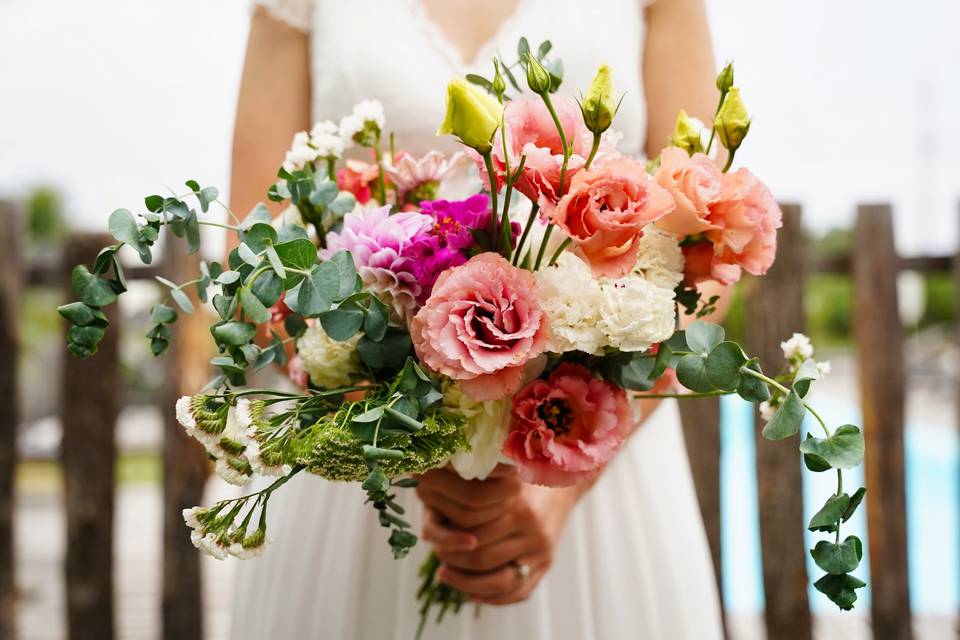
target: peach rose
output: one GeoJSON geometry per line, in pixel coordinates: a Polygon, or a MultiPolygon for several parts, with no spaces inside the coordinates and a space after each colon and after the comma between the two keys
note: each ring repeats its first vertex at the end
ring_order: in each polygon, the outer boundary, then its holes
{"type": "Polygon", "coordinates": [[[520,387],[527,362],[544,351],[547,339],[547,317],[537,301],[536,281],[532,273],[514,267],[500,255],[493,253],[482,253],[459,266],[443,272],[437,280],[430,296],[411,322],[410,332],[417,355],[432,370],[460,381],[461,389],[475,401],[499,400],[520,387]]]}
{"type": "MultiPolygon", "coordinates": [[[[558,129],[541,98],[510,100],[504,111],[508,154],[504,153],[502,139],[499,132],[494,136],[492,154],[498,188],[505,184],[505,159],[509,159],[511,171],[518,168],[521,156],[526,155],[523,171],[513,188],[545,208],[555,204],[559,198],[558,190],[563,157],[563,151],[558,129]]],[[[572,176],[582,169],[590,152],[593,138],[585,126],[578,106],[570,99],[554,98],[554,106],[568,142],[572,145],[572,154],[569,160],[564,186],[569,187],[572,176]]],[[[614,153],[615,134],[611,131],[604,135],[595,163],[614,153]]],[[[487,173],[479,154],[474,154],[483,180],[489,190],[487,173]]]]}
{"type": "Polygon", "coordinates": [[[724,175],[712,160],[704,154],[700,153],[689,156],[686,151],[677,147],[668,147],[662,151],[659,168],[654,177],[655,181],[669,191],[676,204],[675,210],[658,221],[657,226],[662,230],[679,235],[696,235],[714,227],[710,219],[711,207],[721,195],[724,175]]]}
{"type": "Polygon", "coordinates": [[[754,275],[764,275],[774,261],[777,247],[777,231],[782,225],[782,212],[767,186],[745,168],[740,168],[735,172],[724,175],[724,188],[720,198],[714,206],[712,217],[717,227],[706,232],[707,237],[713,244],[714,255],[712,269],[715,279],[726,284],[739,280],[741,268],[754,275]]]}
{"type": "Polygon", "coordinates": [[[549,215],[573,240],[577,253],[588,261],[595,276],[619,277],[629,272],[636,262],[643,227],[670,213],[676,206],[669,192],[652,181],[646,173],[643,165],[633,158],[623,156],[609,161],[600,167],[579,173],[572,180],[569,190],[549,215]]]}

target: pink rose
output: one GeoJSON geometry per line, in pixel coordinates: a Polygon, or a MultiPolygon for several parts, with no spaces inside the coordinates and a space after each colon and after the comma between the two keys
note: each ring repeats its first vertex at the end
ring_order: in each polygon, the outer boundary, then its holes
{"type": "Polygon", "coordinates": [[[421,361],[435,371],[461,381],[461,387],[468,396],[479,401],[499,399],[513,392],[520,386],[526,363],[544,350],[547,338],[546,315],[539,306],[536,295],[536,281],[532,273],[514,267],[497,253],[482,253],[463,264],[443,272],[436,281],[430,296],[410,323],[410,332],[416,352],[421,361]]]}
{"type": "Polygon", "coordinates": [[[287,373],[288,377],[298,389],[306,389],[308,385],[309,376],[303,364],[302,358],[296,354],[289,359],[287,366],[287,373]]]}
{"type": "Polygon", "coordinates": [[[770,190],[745,167],[724,176],[724,189],[718,202],[714,205],[712,217],[716,227],[705,233],[715,249],[712,267],[714,278],[725,284],[739,281],[741,268],[754,275],[764,275],[774,261],[777,247],[777,231],[782,225],[782,213],[770,190]]]}
{"type": "Polygon", "coordinates": [[[724,175],[712,160],[706,155],[699,153],[689,156],[686,151],[677,147],[668,147],[662,151],[659,169],[654,176],[654,180],[669,191],[677,205],[673,212],[659,220],[657,226],[665,231],[679,235],[693,235],[701,233],[713,227],[710,217],[711,207],[721,195],[724,175]]]}
{"type": "MultiPolygon", "coordinates": [[[[544,207],[557,203],[561,169],[563,161],[563,151],[558,129],[541,98],[510,100],[504,110],[508,154],[504,153],[502,138],[499,132],[494,136],[492,153],[498,188],[505,184],[505,158],[509,158],[511,171],[516,171],[522,155],[526,156],[523,171],[513,188],[544,207]]],[[[554,106],[568,141],[572,146],[572,154],[568,162],[565,187],[569,186],[571,178],[585,165],[594,139],[585,125],[578,106],[570,99],[554,98],[554,106]]],[[[604,135],[597,158],[601,159],[612,154],[616,135],[611,131],[604,135]]],[[[482,177],[489,190],[489,182],[483,161],[474,153],[482,177]]]]}
{"type": "Polygon", "coordinates": [[[556,368],[547,379],[537,379],[527,385],[513,398],[510,431],[503,447],[503,453],[515,461],[525,482],[550,486],[568,486],[590,477],[609,461],[631,431],[633,423],[629,402],[623,389],[594,377],[587,369],[579,365],[565,363],[556,368]]]}
{"type": "Polygon", "coordinates": [[[559,202],[549,217],[573,239],[577,252],[589,263],[595,276],[619,277],[630,271],[636,262],[643,227],[663,217],[674,209],[674,201],[669,192],[652,181],[641,164],[631,157],[622,157],[609,161],[600,167],[579,173],[572,180],[569,191],[559,202]]]}

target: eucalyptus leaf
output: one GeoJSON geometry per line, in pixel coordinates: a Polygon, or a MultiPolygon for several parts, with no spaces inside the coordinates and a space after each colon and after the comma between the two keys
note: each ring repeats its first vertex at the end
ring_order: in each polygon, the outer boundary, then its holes
{"type": "Polygon", "coordinates": [[[271,224],[267,223],[255,223],[241,235],[242,242],[247,245],[253,253],[258,254],[264,251],[269,244],[276,244],[278,239],[278,234],[271,224]]]}
{"type": "MultiPolygon", "coordinates": [[[[751,402],[763,402],[770,399],[770,393],[767,384],[762,380],[754,376],[747,374],[742,374],[740,383],[736,390],[740,397],[751,402]]],[[[758,358],[753,358],[743,366],[758,373],[762,373],[759,363],[758,358]]]]}
{"type": "Polygon", "coordinates": [[[96,318],[95,312],[99,312],[99,310],[80,301],[72,302],[58,307],[58,313],[64,318],[73,324],[79,326],[84,326],[93,323],[96,318]]]}
{"type": "Polygon", "coordinates": [[[278,277],[282,279],[286,279],[286,272],[281,260],[273,245],[270,244],[266,246],[266,255],[271,267],[278,277]]]}
{"type": "Polygon", "coordinates": [[[806,440],[800,445],[801,453],[817,455],[835,468],[850,469],[859,466],[863,460],[865,448],[863,436],[859,429],[852,425],[844,425],[838,428],[829,438],[814,438],[806,440]]]}
{"type": "Polygon", "coordinates": [[[113,303],[117,299],[117,294],[108,282],[90,273],[86,266],[78,265],[73,269],[71,277],[72,288],[82,302],[92,307],[102,307],[113,303]]]}
{"type": "Polygon", "coordinates": [[[366,309],[363,324],[363,331],[371,340],[378,341],[382,339],[386,332],[389,320],[389,311],[385,304],[376,297],[371,295],[369,301],[369,305],[366,309]]]}
{"type": "Polygon", "coordinates": [[[253,267],[257,267],[261,261],[248,245],[242,243],[236,248],[239,256],[243,262],[253,267]]]}
{"type": "Polygon", "coordinates": [[[241,230],[247,231],[254,225],[258,223],[270,223],[272,218],[270,211],[262,203],[258,203],[243,221],[240,225],[241,230]]]}
{"type": "Polygon", "coordinates": [[[814,587],[819,591],[827,596],[842,610],[850,610],[857,599],[856,590],[867,585],[863,581],[849,574],[834,575],[828,574],[815,582],[814,587]]]}
{"type": "Polygon", "coordinates": [[[762,437],[769,440],[781,440],[792,436],[799,431],[806,411],[802,401],[795,391],[791,390],[771,419],[762,429],[762,437]]]}
{"type": "Polygon", "coordinates": [[[363,453],[365,460],[369,461],[390,460],[398,460],[403,458],[403,451],[398,450],[375,447],[371,445],[363,445],[363,453]]]}
{"type": "Polygon", "coordinates": [[[261,273],[256,279],[250,287],[253,293],[260,301],[263,305],[268,307],[272,306],[277,302],[284,291],[285,282],[276,275],[272,270],[268,270],[261,273]]]}
{"type": "Polygon", "coordinates": [[[741,385],[741,376],[740,369],[748,361],[741,348],[738,344],[729,341],[720,343],[710,351],[705,363],[705,371],[710,384],[715,388],[728,391],[734,391],[741,385]]]}
{"type": "Polygon", "coordinates": [[[212,302],[215,309],[221,318],[221,319],[226,320],[233,318],[236,313],[238,306],[238,300],[236,296],[225,296],[218,294],[213,296],[212,302]]]}
{"type": "Polygon", "coordinates": [[[843,515],[849,504],[850,496],[844,493],[839,495],[831,495],[820,510],[812,517],[808,524],[808,530],[815,531],[834,532],[843,515]]]}
{"type": "Polygon", "coordinates": [[[319,319],[324,331],[331,339],[342,342],[351,339],[360,329],[364,321],[364,312],[358,309],[348,309],[338,308],[320,314],[319,319]]]}
{"type": "Polygon", "coordinates": [[[196,212],[191,209],[189,216],[185,219],[184,224],[185,235],[187,240],[188,246],[187,251],[188,255],[192,254],[199,250],[201,239],[200,234],[199,221],[196,212]]]}
{"type": "Polygon", "coordinates": [[[236,321],[228,321],[211,326],[211,333],[218,343],[230,346],[239,347],[248,343],[256,336],[256,326],[252,324],[236,321]]]}
{"type": "Polygon", "coordinates": [[[317,248],[309,239],[303,238],[298,238],[277,244],[273,247],[285,267],[290,267],[301,270],[308,270],[317,262],[317,248]]]}
{"type": "Polygon", "coordinates": [[[845,522],[849,520],[854,514],[864,498],[866,492],[865,488],[862,487],[857,489],[851,497],[848,505],[843,514],[842,520],[845,522]]]}
{"type": "Polygon", "coordinates": [[[679,381],[683,386],[692,391],[702,393],[713,391],[714,389],[707,375],[705,361],[704,357],[696,354],[688,354],[680,358],[676,368],[677,376],[679,381]]]}
{"type": "Polygon", "coordinates": [[[240,279],[240,273],[236,271],[232,270],[226,270],[217,276],[214,281],[220,284],[224,285],[228,285],[232,284],[236,282],[240,279]]]}
{"type": "Polygon", "coordinates": [[[809,390],[811,382],[821,377],[816,366],[816,362],[812,359],[806,359],[800,366],[794,378],[794,382],[793,387],[801,397],[805,397],[809,390]]]}
{"type": "Polygon", "coordinates": [[[151,309],[151,321],[160,324],[169,324],[175,322],[177,319],[177,314],[175,309],[165,304],[156,304],[151,309]]]}
{"type": "Polygon", "coordinates": [[[259,299],[252,293],[250,289],[242,288],[237,292],[240,299],[240,304],[245,314],[254,322],[260,324],[266,323],[270,320],[271,314],[259,299]]]}
{"type": "MultiPolygon", "coordinates": [[[[813,472],[824,472],[832,469],[831,465],[824,459],[814,454],[803,454],[803,460],[806,467],[813,472]]],[[[814,438],[812,434],[808,433],[806,439],[814,438]]]]}
{"type": "Polygon", "coordinates": [[[194,309],[193,305],[188,296],[180,288],[171,289],[170,294],[175,303],[186,313],[190,314],[193,313],[194,309]]]}
{"type": "Polygon", "coordinates": [[[718,345],[724,341],[725,333],[723,327],[700,320],[696,320],[687,327],[685,334],[686,341],[690,351],[706,356],[718,345]]]}
{"type": "Polygon", "coordinates": [[[862,556],[862,544],[856,536],[849,536],[843,542],[838,544],[826,541],[819,541],[811,551],[811,555],[819,568],[832,575],[844,574],[854,570],[858,567],[862,556]]]}

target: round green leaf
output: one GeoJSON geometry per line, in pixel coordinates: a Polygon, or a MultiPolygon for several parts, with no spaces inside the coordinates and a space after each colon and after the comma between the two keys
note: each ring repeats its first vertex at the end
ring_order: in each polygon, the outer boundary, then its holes
{"type": "Polygon", "coordinates": [[[782,404],[771,419],[764,427],[761,435],[768,440],[781,440],[792,436],[798,432],[802,423],[805,411],[802,401],[796,391],[791,390],[782,404]]]}
{"type": "Polygon", "coordinates": [[[718,345],[724,340],[725,333],[723,327],[710,323],[701,320],[697,320],[688,326],[685,334],[687,343],[691,351],[706,356],[718,345]]]}
{"type": "Polygon", "coordinates": [[[247,231],[242,234],[242,241],[255,253],[263,252],[268,244],[276,244],[278,237],[276,230],[268,223],[256,223],[250,227],[247,231]]]}
{"type": "Polygon", "coordinates": [[[252,324],[235,321],[231,321],[212,326],[210,331],[218,343],[230,346],[239,347],[248,343],[253,339],[256,333],[256,326],[252,324]]]}
{"type": "Polygon", "coordinates": [[[863,461],[865,446],[863,436],[858,427],[851,425],[842,425],[828,438],[814,438],[806,440],[802,443],[800,449],[802,453],[816,455],[824,460],[834,468],[849,469],[859,466],[863,461]]]}
{"type": "Polygon", "coordinates": [[[829,574],[836,575],[844,574],[854,570],[858,567],[862,554],[862,545],[856,536],[850,536],[839,544],[822,540],[811,550],[811,554],[817,566],[829,574]]]}
{"type": "Polygon", "coordinates": [[[73,269],[71,279],[73,289],[82,302],[92,307],[102,307],[113,303],[117,299],[117,294],[108,282],[90,273],[86,266],[78,265],[73,269]]]}
{"type": "Polygon", "coordinates": [[[734,391],[740,386],[741,380],[740,368],[748,361],[740,346],[733,342],[722,342],[711,350],[706,360],[705,369],[708,380],[712,386],[718,389],[729,391],[734,391]]]}
{"type": "Polygon", "coordinates": [[[341,308],[328,311],[321,314],[319,318],[324,331],[328,336],[334,340],[342,342],[351,339],[360,329],[364,320],[364,312],[358,309],[345,309],[341,308]]]}
{"type": "Polygon", "coordinates": [[[705,360],[702,356],[694,354],[687,354],[680,359],[677,365],[676,369],[678,380],[683,386],[692,391],[703,393],[712,391],[714,388],[710,382],[706,372],[705,360]]]}
{"type": "Polygon", "coordinates": [[[241,288],[238,292],[240,299],[240,303],[245,314],[254,322],[260,324],[266,323],[270,320],[271,314],[260,300],[249,289],[241,288]]]}
{"type": "Polygon", "coordinates": [[[812,517],[808,525],[808,530],[813,531],[819,531],[832,532],[836,530],[836,525],[841,519],[849,504],[850,498],[846,493],[838,495],[831,495],[820,510],[812,517]]]}

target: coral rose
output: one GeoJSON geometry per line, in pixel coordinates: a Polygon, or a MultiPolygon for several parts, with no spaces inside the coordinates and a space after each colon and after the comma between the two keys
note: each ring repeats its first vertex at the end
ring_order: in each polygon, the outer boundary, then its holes
{"type": "Polygon", "coordinates": [[[629,272],[637,261],[640,240],[645,225],[660,219],[674,209],[674,200],[667,190],[653,182],[637,160],[627,157],[621,157],[610,161],[599,167],[577,174],[572,180],[569,191],[559,202],[550,215],[553,221],[573,239],[576,250],[590,265],[595,276],[619,277],[629,272]]]}
{"type": "Polygon", "coordinates": [[[410,333],[418,356],[422,362],[435,371],[460,381],[461,388],[472,399],[482,401],[500,399],[520,387],[526,363],[544,350],[547,339],[547,319],[537,300],[536,281],[532,273],[514,267],[497,253],[481,253],[464,264],[443,272],[438,279],[429,298],[410,323],[410,333]]]}
{"type": "Polygon", "coordinates": [[[633,428],[632,410],[624,390],[610,383],[593,377],[589,370],[579,365],[564,363],[555,369],[548,378],[535,380],[523,388],[513,399],[510,432],[504,444],[503,453],[515,461],[525,482],[550,486],[568,486],[590,477],[610,460],[633,428]]]}
{"type": "Polygon", "coordinates": [[[668,147],[662,151],[659,168],[653,177],[655,181],[670,192],[676,205],[674,211],[659,220],[657,226],[662,230],[679,235],[695,235],[715,227],[710,218],[712,205],[721,197],[724,175],[712,160],[704,154],[700,153],[689,156],[686,151],[677,147],[668,147]]]}

